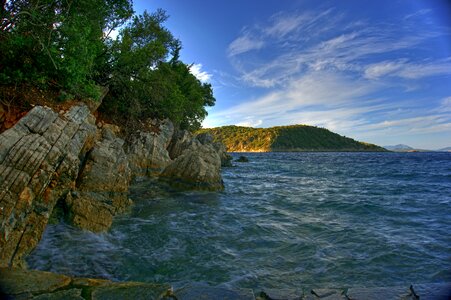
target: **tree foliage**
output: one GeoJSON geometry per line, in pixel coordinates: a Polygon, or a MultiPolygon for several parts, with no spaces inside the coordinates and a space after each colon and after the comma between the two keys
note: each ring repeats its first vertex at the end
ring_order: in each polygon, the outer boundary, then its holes
{"type": "Polygon", "coordinates": [[[199,128],[207,113],[204,107],[215,105],[211,85],[199,81],[190,71],[190,66],[180,60],[181,43],[162,24],[169,18],[162,9],[152,13],[145,12],[141,15],[133,15],[131,0],[12,0],[1,2],[0,44],[2,54],[0,58],[0,86],[27,84],[57,90],[63,96],[60,100],[76,97],[81,98],[97,98],[100,94],[100,86],[109,87],[109,92],[103,102],[100,110],[113,119],[135,124],[140,120],[151,117],[169,118],[184,128],[193,130],[199,128]],[[114,29],[119,32],[118,37],[112,40],[109,36],[114,29]]]}
{"type": "Polygon", "coordinates": [[[304,125],[293,125],[289,126],[282,126],[267,128],[257,128],[234,126],[227,126],[209,129],[203,129],[198,132],[207,132],[212,133],[216,140],[221,141],[226,145],[228,151],[276,151],[280,152],[287,151],[384,151],[386,150],[376,145],[360,142],[355,140],[332,132],[327,129],[304,125]]]}

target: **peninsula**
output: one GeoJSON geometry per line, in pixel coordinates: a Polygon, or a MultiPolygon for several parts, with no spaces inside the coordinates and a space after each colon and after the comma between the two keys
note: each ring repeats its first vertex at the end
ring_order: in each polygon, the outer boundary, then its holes
{"type": "Polygon", "coordinates": [[[200,132],[204,133],[208,132],[214,136],[215,140],[223,142],[229,152],[288,152],[329,151],[358,152],[362,151],[369,152],[380,152],[388,150],[376,145],[358,141],[332,132],[326,129],[307,125],[292,125],[290,126],[280,126],[268,128],[257,128],[237,126],[226,126],[208,129],[201,129],[200,132]]]}

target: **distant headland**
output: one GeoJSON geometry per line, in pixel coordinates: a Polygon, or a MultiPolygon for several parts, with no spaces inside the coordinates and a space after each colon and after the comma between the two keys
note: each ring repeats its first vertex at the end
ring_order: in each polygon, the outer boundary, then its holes
{"type": "Polygon", "coordinates": [[[257,128],[237,126],[233,125],[206,129],[201,129],[200,132],[207,132],[212,134],[217,141],[222,141],[226,146],[228,152],[297,152],[320,151],[336,151],[357,152],[361,151],[370,152],[383,152],[388,150],[373,144],[358,141],[332,132],[326,129],[307,125],[300,125],[280,126],[268,128],[257,128]]]}

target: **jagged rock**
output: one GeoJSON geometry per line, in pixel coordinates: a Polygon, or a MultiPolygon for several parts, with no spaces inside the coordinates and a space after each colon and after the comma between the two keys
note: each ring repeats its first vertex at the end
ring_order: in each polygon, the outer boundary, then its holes
{"type": "Polygon", "coordinates": [[[41,237],[54,206],[59,198],[63,197],[74,187],[80,163],[80,157],[84,156],[96,135],[96,128],[93,117],[85,105],[72,107],[65,115],[58,115],[49,108],[38,106],[34,108],[13,127],[0,134],[0,266],[14,266],[23,264],[22,258],[34,249],[41,237]]]}
{"type": "Polygon", "coordinates": [[[181,130],[177,129],[174,133],[171,141],[168,148],[169,155],[171,159],[175,159],[181,155],[185,150],[189,148],[193,141],[193,136],[189,131],[185,130],[181,130]]]}
{"type": "Polygon", "coordinates": [[[202,145],[199,141],[195,140],[189,148],[183,152],[183,154],[176,158],[161,174],[161,178],[168,180],[173,185],[189,189],[212,190],[222,190],[224,187],[220,172],[221,164],[221,160],[217,152],[212,145],[202,145]]]}
{"type": "Polygon", "coordinates": [[[225,146],[222,142],[216,142],[212,144],[214,148],[215,148],[219,155],[221,160],[221,166],[224,167],[232,167],[232,162],[233,158],[229,153],[228,155],[227,150],[225,146]]]}
{"type": "Polygon", "coordinates": [[[109,127],[104,127],[102,133],[103,139],[97,142],[87,156],[85,160],[76,182],[76,187],[77,191],[69,194],[66,200],[66,203],[69,210],[69,217],[73,224],[81,228],[97,232],[107,230],[111,225],[113,216],[122,211],[131,204],[128,198],[128,189],[131,178],[131,174],[128,162],[128,158],[123,149],[124,141],[116,137],[109,127]]]}
{"type": "Polygon", "coordinates": [[[132,138],[127,150],[130,166],[133,176],[139,176],[157,174],[161,172],[171,161],[167,148],[171,140],[174,131],[174,127],[171,121],[167,120],[164,120],[157,126],[155,131],[148,132],[140,131],[132,138]]]}
{"type": "Polygon", "coordinates": [[[201,133],[196,136],[196,137],[203,145],[208,144],[212,144],[214,139],[213,135],[209,133],[201,133]]]}

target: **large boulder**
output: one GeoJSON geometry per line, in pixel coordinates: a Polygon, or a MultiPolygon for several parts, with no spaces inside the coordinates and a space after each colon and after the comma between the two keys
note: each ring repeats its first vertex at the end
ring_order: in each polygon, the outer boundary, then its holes
{"type": "Polygon", "coordinates": [[[179,187],[188,189],[207,190],[215,191],[216,190],[222,190],[224,187],[220,172],[221,168],[221,159],[217,152],[211,144],[202,145],[199,141],[193,141],[192,145],[187,149],[169,165],[164,170],[161,175],[162,179],[166,180],[171,184],[179,187]]]}
{"type": "Polygon", "coordinates": [[[128,191],[131,175],[127,156],[124,151],[124,141],[116,137],[108,126],[104,126],[102,133],[102,139],[96,143],[84,161],[76,182],[76,190],[67,195],[66,204],[69,211],[69,218],[72,223],[81,228],[97,232],[106,230],[111,226],[114,215],[123,211],[131,202],[128,197],[128,191]]]}
{"type": "Polygon", "coordinates": [[[165,120],[161,122],[153,121],[150,131],[139,131],[132,137],[128,147],[128,155],[130,167],[132,171],[133,176],[155,175],[160,173],[171,161],[167,148],[170,144],[174,129],[172,122],[168,120],[165,120]]]}
{"type": "Polygon", "coordinates": [[[96,137],[96,131],[95,120],[85,105],[79,105],[71,108],[67,113],[59,115],[49,108],[39,106],[35,107],[13,127],[0,134],[0,266],[13,266],[22,265],[24,256],[31,252],[39,241],[54,207],[58,200],[65,197],[74,186],[78,173],[80,164],[96,137]]]}

